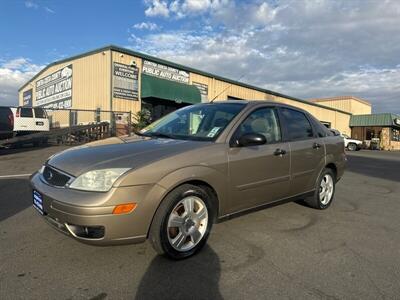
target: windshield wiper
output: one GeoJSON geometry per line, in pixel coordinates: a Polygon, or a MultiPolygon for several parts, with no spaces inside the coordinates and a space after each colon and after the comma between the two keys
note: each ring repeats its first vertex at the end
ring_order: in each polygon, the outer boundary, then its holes
{"type": "Polygon", "coordinates": [[[171,135],[165,133],[157,132],[151,132],[145,135],[146,136],[165,138],[174,139],[175,137],[171,135]]]}

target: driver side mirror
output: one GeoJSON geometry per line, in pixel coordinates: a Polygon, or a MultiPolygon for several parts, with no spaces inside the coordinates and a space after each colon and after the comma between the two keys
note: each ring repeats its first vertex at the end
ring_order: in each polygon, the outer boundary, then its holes
{"type": "Polygon", "coordinates": [[[267,143],[267,141],[264,135],[256,133],[250,133],[242,135],[236,142],[236,145],[240,147],[253,146],[262,145],[267,143]]]}

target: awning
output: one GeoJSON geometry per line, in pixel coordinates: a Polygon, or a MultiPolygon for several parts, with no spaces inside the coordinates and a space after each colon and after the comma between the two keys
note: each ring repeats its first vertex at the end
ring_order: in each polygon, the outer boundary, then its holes
{"type": "Polygon", "coordinates": [[[189,85],[176,82],[155,77],[141,73],[141,97],[142,99],[151,97],[156,98],[174,101],[178,103],[184,103],[195,104],[201,102],[201,97],[199,89],[193,85],[189,85]]]}
{"type": "Polygon", "coordinates": [[[375,126],[384,127],[400,127],[400,116],[395,114],[389,113],[383,113],[379,114],[357,115],[352,115],[350,119],[350,127],[371,127],[375,126]]]}

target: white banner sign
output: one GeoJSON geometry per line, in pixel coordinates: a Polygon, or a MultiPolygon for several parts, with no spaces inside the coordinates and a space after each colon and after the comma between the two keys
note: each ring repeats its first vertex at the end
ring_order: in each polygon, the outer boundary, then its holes
{"type": "Polygon", "coordinates": [[[41,79],[36,82],[36,106],[42,106],[48,108],[68,108],[72,107],[72,64],[71,64],[41,79]]]}
{"type": "Polygon", "coordinates": [[[146,74],[165,79],[182,83],[188,84],[189,82],[189,73],[185,71],[181,70],[168,66],[153,62],[145,60],[144,59],[143,64],[142,72],[146,74]]]}

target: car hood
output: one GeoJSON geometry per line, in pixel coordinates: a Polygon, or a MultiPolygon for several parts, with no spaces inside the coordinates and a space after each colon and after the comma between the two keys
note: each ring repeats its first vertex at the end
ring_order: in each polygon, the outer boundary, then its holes
{"type": "Polygon", "coordinates": [[[78,176],[90,170],[110,168],[136,168],[164,158],[209,145],[211,142],[205,142],[193,141],[156,138],[152,139],[146,138],[124,139],[115,138],[68,149],[55,155],[49,159],[48,164],[58,169],[74,176],[78,176]]]}
{"type": "Polygon", "coordinates": [[[362,141],[361,140],[351,139],[346,139],[347,142],[362,143],[362,141]]]}

